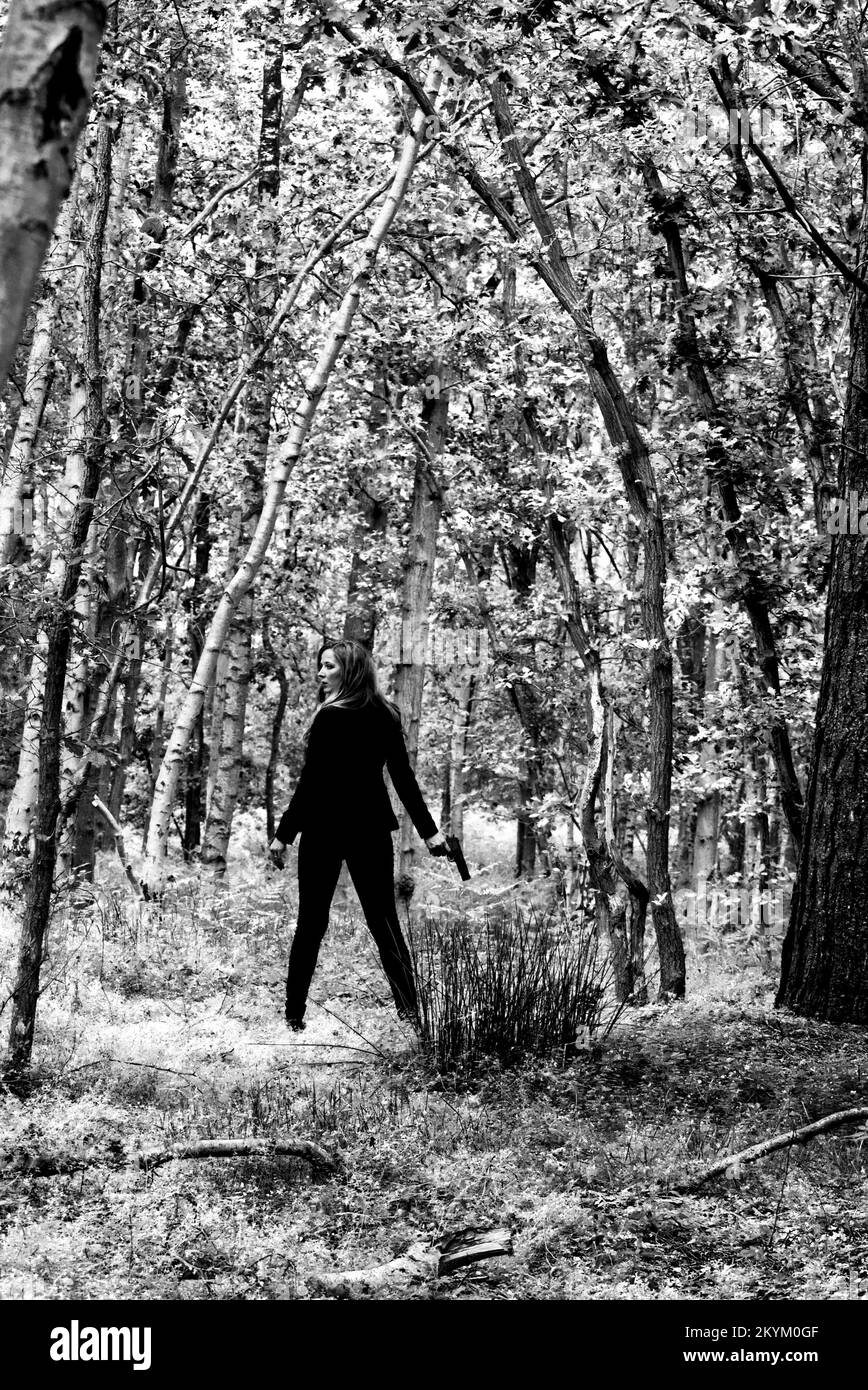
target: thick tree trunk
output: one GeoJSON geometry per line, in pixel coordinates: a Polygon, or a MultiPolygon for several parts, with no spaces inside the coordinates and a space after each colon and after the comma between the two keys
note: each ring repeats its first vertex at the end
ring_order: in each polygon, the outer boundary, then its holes
{"type": "MultiPolygon", "coordinates": [[[[44,937],[48,922],[57,848],[56,835],[60,804],[60,774],[63,695],[72,629],[72,610],[101,473],[105,444],[101,392],[96,388],[87,392],[88,413],[82,484],[69,531],[63,577],[50,614],[46,658],[46,674],[39,739],[39,793],[34,856],[20,941],[9,1037],[9,1070],[17,1074],[28,1066],[32,1048],[44,937]]],[[[86,250],[82,302],[85,370],[89,383],[101,382],[101,363],[99,330],[100,282],[110,183],[111,139],[108,127],[102,122],[97,133],[93,205],[86,250]]]]}
{"type": "Polygon", "coordinates": [[[8,19],[0,50],[0,315],[0,391],[1,395],[62,202],[72,182],[76,143],[87,118],[107,6],[97,0],[72,0],[62,5],[47,5],[40,0],[10,0],[8,19]]]}
{"type": "MultiPolygon", "coordinates": [[[[834,1022],[868,1023],[868,535],[833,535],[823,661],[802,843],[790,921],[783,949],[781,979],[777,1002],[801,1014],[834,1022]]],[[[838,485],[840,496],[868,497],[868,297],[856,291],[850,313],[850,360],[838,485]]],[[[857,260],[863,266],[868,258],[868,206],[864,204],[857,260]]]]}

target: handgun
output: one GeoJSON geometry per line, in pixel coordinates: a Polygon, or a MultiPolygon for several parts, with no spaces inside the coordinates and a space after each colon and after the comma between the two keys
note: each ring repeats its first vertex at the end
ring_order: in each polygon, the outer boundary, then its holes
{"type": "Polygon", "coordinates": [[[454,835],[449,835],[445,837],[448,848],[448,854],[458,869],[460,876],[463,881],[469,880],[471,876],[470,872],[467,866],[460,841],[458,837],[454,835]]]}

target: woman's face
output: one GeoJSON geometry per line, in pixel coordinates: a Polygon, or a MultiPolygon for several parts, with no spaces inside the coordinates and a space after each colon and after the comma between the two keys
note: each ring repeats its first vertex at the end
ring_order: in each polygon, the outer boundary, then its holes
{"type": "Polygon", "coordinates": [[[325,649],[321,656],[318,674],[318,678],[323,688],[326,697],[337,694],[340,688],[342,679],[342,671],[339,663],[331,649],[325,649]]]}

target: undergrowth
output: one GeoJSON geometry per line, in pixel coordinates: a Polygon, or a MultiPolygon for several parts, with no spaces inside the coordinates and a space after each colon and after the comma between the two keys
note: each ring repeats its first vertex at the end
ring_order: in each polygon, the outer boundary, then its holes
{"type": "MultiPolygon", "coordinates": [[[[865,1029],[816,1024],[773,1010],[775,975],[736,933],[714,946],[688,938],[688,1002],[625,1010],[607,1036],[605,1014],[589,1047],[564,1048],[564,1037],[590,1038],[598,967],[577,940],[549,967],[549,1048],[527,1004],[519,1048],[482,1057],[483,1028],[445,1021],[441,1053],[422,1050],[396,1018],[374,949],[351,896],[336,906],[314,985],[305,1035],[289,1035],[282,1026],[282,988],[294,905],[290,880],[252,876],[220,887],[181,882],[160,913],[140,907],[106,883],[59,907],[52,923],[34,1058],[34,1086],[27,1098],[0,1093],[0,1153],[74,1151],[89,1159],[78,1171],[38,1177],[0,1171],[0,1298],[281,1299],[310,1297],[318,1272],[376,1265],[420,1243],[431,1248],[464,1227],[509,1226],[515,1251],[428,1284],[393,1284],[383,1296],[420,1299],[847,1298],[868,1296],[868,1138],[845,1129],[781,1152],[688,1194],[677,1186],[726,1154],[831,1111],[866,1103],[865,1029]],[[280,1138],[292,1134],[321,1143],[339,1162],[326,1176],[291,1158],[178,1161],[150,1173],[108,1161],[112,1152],[210,1137],[280,1138]]],[[[538,973],[552,937],[489,932],[483,911],[469,917],[479,979],[507,947],[538,973]]],[[[0,925],[1,1003],[14,955],[15,920],[8,912],[0,925]]],[[[450,938],[446,910],[429,943],[437,953],[450,938]]],[[[475,996],[484,1020],[491,980],[475,996]]]]}

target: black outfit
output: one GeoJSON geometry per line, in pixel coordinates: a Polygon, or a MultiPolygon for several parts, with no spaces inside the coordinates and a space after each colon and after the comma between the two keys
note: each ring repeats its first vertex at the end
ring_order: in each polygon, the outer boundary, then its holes
{"type": "Polygon", "coordinates": [[[399,1012],[415,1016],[416,995],[409,953],[400,928],[394,896],[392,833],[398,826],[382,777],[384,765],[421,838],[430,839],[439,831],[426,806],[408,758],[400,723],[386,706],[374,703],[353,710],[324,704],[315,717],[298,786],[276,832],[276,838],[289,845],[301,831],[298,865],[299,887],[298,922],[290,954],[287,984],[286,1018],[301,1022],[342,861],[346,862],[368,926],[374,938],[399,1012]]]}

